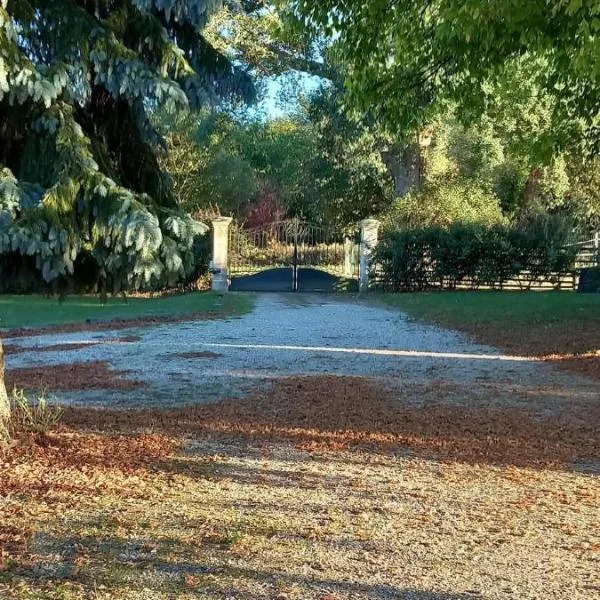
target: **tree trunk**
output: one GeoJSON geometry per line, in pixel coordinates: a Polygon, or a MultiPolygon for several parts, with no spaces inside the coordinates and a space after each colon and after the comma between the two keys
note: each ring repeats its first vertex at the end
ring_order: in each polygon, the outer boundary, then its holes
{"type": "Polygon", "coordinates": [[[432,133],[428,129],[418,133],[413,140],[391,146],[381,150],[381,157],[395,183],[395,197],[400,198],[405,196],[413,189],[417,190],[421,188],[424,171],[424,153],[432,140],[432,133]]]}
{"type": "Polygon", "coordinates": [[[4,380],[4,355],[1,335],[0,338],[0,442],[6,433],[7,427],[10,417],[10,406],[4,380]]]}

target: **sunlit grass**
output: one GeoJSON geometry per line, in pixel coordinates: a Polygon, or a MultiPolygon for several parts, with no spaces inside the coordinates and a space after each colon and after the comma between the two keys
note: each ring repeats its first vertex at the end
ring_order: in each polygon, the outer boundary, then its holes
{"type": "Polygon", "coordinates": [[[495,345],[516,354],[548,355],[590,353],[600,349],[600,294],[581,294],[573,292],[530,292],[459,291],[453,292],[390,294],[373,295],[377,300],[406,312],[410,317],[471,334],[479,341],[495,345]]]}
{"type": "Polygon", "coordinates": [[[393,294],[383,294],[376,296],[386,303],[405,310],[415,317],[431,320],[447,325],[455,325],[467,322],[476,323],[513,325],[526,325],[532,322],[549,324],[559,322],[585,320],[600,324],[600,294],[580,294],[572,292],[527,292],[459,291],[452,292],[393,294]]]}

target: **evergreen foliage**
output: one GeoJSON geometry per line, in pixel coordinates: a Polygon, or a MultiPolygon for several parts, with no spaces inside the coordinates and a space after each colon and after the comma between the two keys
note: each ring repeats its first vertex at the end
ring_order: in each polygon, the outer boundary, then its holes
{"type": "Polygon", "coordinates": [[[207,228],[180,211],[173,198],[171,180],[159,167],[158,155],[166,145],[151,123],[150,115],[162,103],[177,109],[196,108],[221,99],[249,99],[254,93],[249,74],[212,48],[201,34],[211,13],[221,4],[216,0],[105,0],[85,1],[53,0],[32,4],[24,0],[0,0],[0,229],[0,279],[5,287],[29,272],[56,286],[74,279],[92,288],[114,291],[170,285],[193,272],[193,239],[207,228]]]}

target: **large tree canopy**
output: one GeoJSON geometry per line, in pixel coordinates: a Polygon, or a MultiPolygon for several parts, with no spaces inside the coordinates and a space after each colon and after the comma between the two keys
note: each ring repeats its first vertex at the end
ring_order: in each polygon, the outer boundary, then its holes
{"type": "Polygon", "coordinates": [[[180,212],[172,197],[170,179],[160,170],[157,156],[164,144],[152,125],[148,115],[164,102],[181,109],[203,106],[221,98],[249,98],[254,90],[248,72],[215,50],[205,39],[202,32],[212,11],[220,6],[219,0],[51,0],[32,4],[25,0],[0,0],[0,231],[0,269],[5,282],[16,271],[40,272],[45,282],[60,282],[79,270],[113,290],[170,283],[182,278],[191,267],[192,238],[202,227],[180,212]]]}
{"type": "Polygon", "coordinates": [[[551,96],[553,128],[558,132],[552,143],[583,142],[585,152],[597,152],[600,111],[600,0],[512,0],[482,2],[478,0],[432,0],[417,2],[410,0],[298,0],[298,7],[310,24],[317,25],[333,39],[341,56],[347,65],[347,82],[351,97],[359,108],[370,111],[396,131],[420,129],[448,101],[456,102],[465,114],[483,113],[512,70],[526,66],[530,80],[525,88],[546,103],[551,96]]]}
{"type": "Polygon", "coordinates": [[[248,0],[243,3],[245,10],[240,10],[240,6],[235,3],[226,4],[210,21],[204,35],[216,49],[232,60],[240,61],[252,68],[253,72],[261,76],[286,75],[294,71],[327,78],[334,76],[334,72],[323,58],[325,39],[314,36],[312,30],[306,27],[294,9],[294,5],[286,0],[248,0]]]}

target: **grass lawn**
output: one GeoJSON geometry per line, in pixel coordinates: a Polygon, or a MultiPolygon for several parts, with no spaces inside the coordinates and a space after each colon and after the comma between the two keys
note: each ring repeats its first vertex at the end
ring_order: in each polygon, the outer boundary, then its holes
{"type": "Polygon", "coordinates": [[[151,298],[110,298],[104,304],[98,296],[72,296],[62,300],[35,295],[29,296],[16,296],[12,295],[0,296],[0,327],[8,329],[26,327],[37,328],[113,320],[134,320],[153,319],[176,320],[187,315],[203,316],[238,315],[251,310],[253,303],[253,294],[217,294],[210,292],[195,292],[185,294],[151,298]]]}
{"type": "Polygon", "coordinates": [[[388,304],[407,312],[410,316],[471,334],[478,340],[495,345],[510,351],[533,355],[546,355],[594,352],[600,349],[600,294],[579,294],[571,292],[499,292],[479,291],[467,292],[452,292],[393,294],[381,294],[378,298],[388,304]]]}

